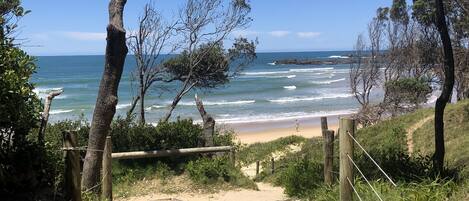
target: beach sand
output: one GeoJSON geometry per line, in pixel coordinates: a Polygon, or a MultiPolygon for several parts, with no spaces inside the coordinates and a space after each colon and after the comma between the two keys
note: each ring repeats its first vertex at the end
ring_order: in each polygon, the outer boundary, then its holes
{"type": "MultiPolygon", "coordinates": [[[[294,135],[305,137],[305,138],[320,137],[322,136],[321,131],[321,126],[308,126],[306,127],[300,127],[298,132],[296,131],[296,127],[284,128],[271,129],[267,129],[259,131],[245,132],[240,132],[236,134],[237,140],[244,144],[250,144],[258,142],[266,142],[274,140],[283,137],[294,135]]],[[[333,125],[329,125],[329,129],[337,132],[338,125],[334,123],[333,125]]]]}
{"type": "MultiPolygon", "coordinates": [[[[266,142],[274,140],[283,137],[294,135],[305,137],[305,138],[320,137],[322,136],[321,132],[321,128],[319,118],[312,118],[308,119],[302,119],[298,120],[298,124],[296,120],[282,121],[258,123],[249,123],[233,125],[226,126],[236,131],[236,137],[238,141],[244,144],[250,144],[258,142],[266,142]],[[297,124],[299,129],[297,131],[297,124]]],[[[328,117],[328,128],[337,132],[338,126],[337,116],[333,117],[328,117]]]]}

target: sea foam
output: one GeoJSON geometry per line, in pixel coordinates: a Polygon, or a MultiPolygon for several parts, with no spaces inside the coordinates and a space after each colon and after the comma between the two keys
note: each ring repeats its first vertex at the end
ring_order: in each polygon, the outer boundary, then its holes
{"type": "Polygon", "coordinates": [[[345,78],[342,78],[333,80],[319,81],[313,81],[310,83],[317,84],[331,84],[337,82],[345,81],[345,78]]]}
{"type": "Polygon", "coordinates": [[[310,96],[292,97],[285,97],[277,99],[275,99],[267,100],[270,102],[277,103],[281,103],[281,104],[285,103],[303,101],[314,101],[326,99],[349,98],[348,97],[354,96],[352,94],[344,93],[341,93],[337,94],[325,94],[317,96],[310,96]]]}
{"type": "Polygon", "coordinates": [[[292,85],[293,86],[284,86],[283,88],[288,90],[292,90],[296,89],[296,86],[292,85]]]}
{"type": "Polygon", "coordinates": [[[67,113],[74,111],[72,109],[68,110],[60,109],[56,109],[58,110],[52,110],[48,113],[52,115],[52,114],[56,114],[67,113]]]}
{"type": "Polygon", "coordinates": [[[354,109],[339,110],[329,111],[306,112],[288,112],[284,113],[266,114],[261,114],[246,116],[231,116],[228,118],[217,118],[217,122],[229,124],[240,123],[264,122],[291,120],[309,118],[314,118],[326,116],[331,116],[351,114],[355,113],[358,111],[355,107],[354,109]]]}
{"type": "MultiPolygon", "coordinates": [[[[247,100],[231,101],[227,101],[224,100],[220,101],[213,101],[215,102],[209,101],[203,101],[203,104],[206,105],[237,105],[250,104],[255,103],[255,100],[247,100]]],[[[195,102],[180,102],[179,105],[189,106],[193,106],[196,105],[195,102]]]]}

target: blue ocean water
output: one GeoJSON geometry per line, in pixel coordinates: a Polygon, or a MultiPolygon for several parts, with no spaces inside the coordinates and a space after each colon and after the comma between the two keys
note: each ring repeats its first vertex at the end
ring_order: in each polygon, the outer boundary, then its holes
{"type": "MultiPolygon", "coordinates": [[[[195,105],[194,98],[195,93],[202,97],[207,111],[213,115],[218,122],[227,123],[236,123],[295,119],[333,115],[348,114],[354,112],[359,106],[350,93],[349,84],[349,65],[274,65],[272,61],[284,59],[310,59],[317,58],[322,59],[350,54],[350,52],[342,51],[328,52],[258,53],[258,58],[238,76],[225,86],[207,91],[196,90],[189,93],[183,98],[174,112],[173,117],[180,116],[184,118],[190,117],[197,121],[201,119],[195,105]]],[[[104,56],[48,56],[46,57],[37,57],[37,64],[39,68],[32,80],[36,85],[36,91],[43,99],[50,90],[62,88],[65,92],[54,99],[51,111],[51,122],[63,119],[76,119],[82,114],[90,121],[93,112],[104,63],[104,56]]],[[[146,98],[147,122],[156,122],[167,112],[167,108],[175,94],[178,83],[165,84],[156,83],[146,98]],[[167,90],[160,90],[162,85],[167,90]]],[[[119,87],[117,111],[117,115],[124,115],[129,108],[132,97],[137,88],[133,86],[131,73],[134,69],[135,63],[133,56],[129,55],[126,60],[124,71],[119,87]]]]}

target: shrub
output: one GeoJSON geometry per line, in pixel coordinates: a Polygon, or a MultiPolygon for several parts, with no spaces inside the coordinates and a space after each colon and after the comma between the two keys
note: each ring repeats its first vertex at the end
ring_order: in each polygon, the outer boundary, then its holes
{"type": "Polygon", "coordinates": [[[285,193],[290,196],[304,197],[316,188],[321,185],[323,180],[322,173],[323,165],[311,160],[306,157],[297,161],[289,164],[285,171],[283,171],[279,181],[285,188],[285,193]]]}
{"type": "Polygon", "coordinates": [[[251,188],[255,189],[256,187],[255,183],[244,175],[238,167],[233,166],[233,165],[225,155],[220,157],[208,158],[206,157],[197,159],[197,160],[189,162],[186,167],[186,171],[188,172],[189,176],[195,183],[200,184],[215,184],[219,182],[227,182],[235,186],[251,188]]]}
{"type": "Polygon", "coordinates": [[[195,161],[191,161],[187,164],[186,169],[188,172],[191,179],[197,183],[205,184],[217,182],[220,179],[224,181],[229,181],[231,177],[229,172],[233,169],[229,161],[224,158],[220,157],[212,158],[201,158],[195,161]]]}

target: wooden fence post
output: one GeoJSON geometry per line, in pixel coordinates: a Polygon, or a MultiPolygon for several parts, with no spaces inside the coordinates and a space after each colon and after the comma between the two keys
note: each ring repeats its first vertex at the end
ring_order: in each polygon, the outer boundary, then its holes
{"type": "Polygon", "coordinates": [[[236,148],[232,147],[230,153],[230,159],[234,167],[235,165],[236,167],[235,149],[236,148]]]}
{"type": "Polygon", "coordinates": [[[328,130],[328,128],[327,117],[321,117],[321,130],[324,136],[324,132],[328,130]]]}
{"type": "Polygon", "coordinates": [[[324,138],[323,148],[324,150],[324,181],[326,185],[331,186],[333,182],[333,177],[332,173],[333,169],[333,164],[334,136],[334,131],[332,130],[326,130],[323,136],[324,138]]]}
{"type": "Polygon", "coordinates": [[[80,154],[77,148],[77,140],[75,132],[63,131],[63,144],[65,161],[64,190],[65,196],[65,200],[81,201],[81,187],[80,164],[80,154]]]}
{"type": "Polygon", "coordinates": [[[348,157],[349,156],[353,159],[353,151],[354,143],[353,139],[348,134],[354,136],[355,130],[355,121],[349,118],[341,118],[339,126],[340,128],[339,133],[340,131],[339,137],[340,159],[340,172],[339,170],[340,178],[340,201],[351,201],[353,197],[352,193],[353,193],[351,184],[353,184],[353,168],[352,163],[348,157]]]}
{"type": "Polygon", "coordinates": [[[271,174],[274,174],[275,170],[275,164],[273,156],[271,159],[271,174]]]}
{"type": "Polygon", "coordinates": [[[260,169],[260,161],[256,161],[256,177],[259,173],[260,169]]]}
{"type": "Polygon", "coordinates": [[[102,171],[102,181],[103,179],[102,188],[102,195],[104,200],[112,201],[112,156],[111,158],[112,150],[112,145],[111,136],[107,136],[106,138],[104,150],[103,154],[102,171]]]}

